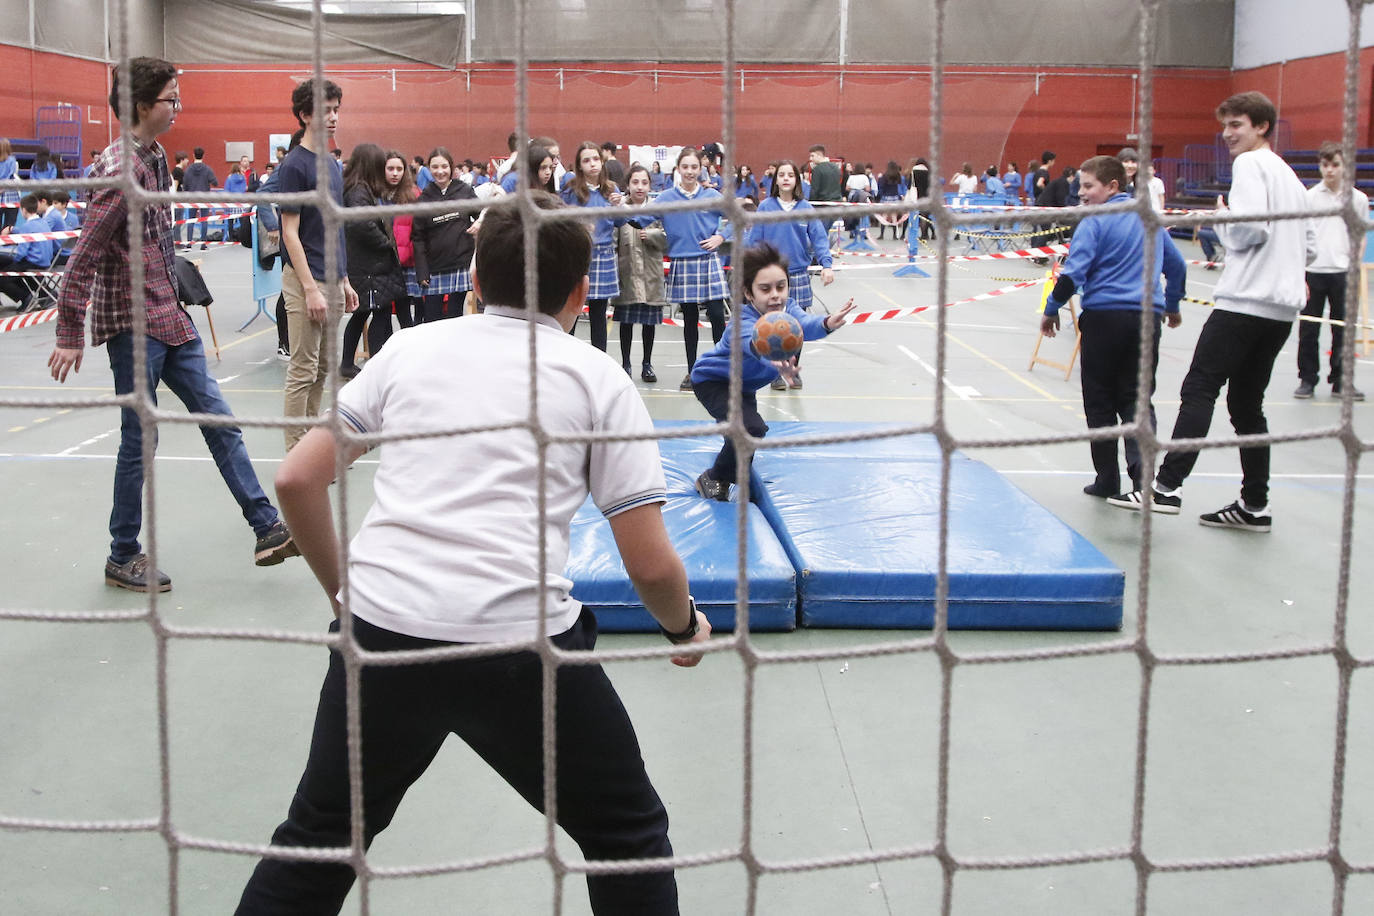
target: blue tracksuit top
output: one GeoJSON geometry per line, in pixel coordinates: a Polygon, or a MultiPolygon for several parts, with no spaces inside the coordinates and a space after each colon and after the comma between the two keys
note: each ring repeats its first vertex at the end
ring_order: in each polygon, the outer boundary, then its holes
{"type": "MultiPolygon", "coordinates": [[[[614,240],[614,228],[626,224],[628,217],[622,216],[597,220],[593,225],[593,245],[599,245],[611,244],[614,240]]],[[[599,190],[590,188],[586,204],[579,203],[575,193],[570,185],[561,192],[561,197],[565,204],[572,206],[612,208],[611,204],[602,194],[599,190]]]]}
{"type": "Polygon", "coordinates": [[[62,214],[54,207],[50,206],[41,219],[45,221],[49,227],[47,231],[58,232],[67,231],[68,228],[62,214]]]}
{"type": "MultiPolygon", "coordinates": [[[[813,255],[821,267],[830,268],[834,263],[829,248],[827,233],[821,220],[816,218],[794,222],[757,224],[750,227],[745,236],[744,248],[762,242],[773,244],[787,261],[789,272],[796,272],[804,269],[811,264],[813,255]]],[[[783,208],[778,198],[768,197],[758,207],[758,212],[782,212],[783,208]]],[[[794,212],[816,210],[809,201],[799,200],[794,208],[794,212]]]]}
{"type": "MultiPolygon", "coordinates": [[[[750,302],[736,307],[736,319],[740,324],[741,343],[744,349],[742,371],[743,390],[749,392],[758,390],[779,376],[779,371],[771,362],[754,354],[751,345],[755,324],[762,315],[750,302]]],[[[727,326],[720,342],[707,353],[698,358],[691,372],[692,383],[714,381],[728,381],[730,370],[730,347],[733,334],[732,328],[727,326]]],[[[800,322],[805,340],[814,340],[828,336],[829,332],[825,326],[825,316],[813,315],[801,309],[794,300],[788,299],[784,310],[800,322]]]]}
{"type": "MultiPolygon", "coordinates": [[[[661,219],[668,241],[667,257],[672,258],[699,257],[711,253],[700,247],[700,242],[717,233],[723,214],[715,210],[666,213],[658,217],[650,216],[644,218],[651,223],[655,218],[661,219]]],[[[702,186],[693,197],[687,198],[675,184],[662,192],[656,199],[657,203],[676,203],[690,200],[697,201],[722,200],[722,196],[718,191],[702,186]]],[[[727,222],[719,231],[725,240],[731,239],[731,229],[727,222]]]]}
{"type": "MultiPolygon", "coordinates": [[[[1142,299],[1142,259],[1144,248],[1144,227],[1136,213],[1123,213],[1090,217],[1081,221],[1071,240],[1069,254],[1059,272],[1075,281],[1083,310],[1097,309],[1138,310],[1142,299]]],[[[1153,293],[1153,302],[1156,312],[1179,312],[1179,302],[1186,292],[1186,265],[1167,232],[1160,228],[1155,248],[1153,276],[1164,273],[1166,281],[1163,287],[1156,282],[1153,293]]],[[[1050,296],[1044,312],[1050,316],[1064,305],[1050,296]]],[[[1123,192],[1113,196],[1108,203],[1130,202],[1131,197],[1123,192]]]]}

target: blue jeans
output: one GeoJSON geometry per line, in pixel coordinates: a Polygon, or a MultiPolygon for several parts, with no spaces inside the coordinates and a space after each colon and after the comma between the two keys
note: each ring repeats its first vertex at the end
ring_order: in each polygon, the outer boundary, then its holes
{"type": "Polygon", "coordinates": [[[1213,263],[1216,259],[1217,248],[1220,246],[1219,238],[1214,228],[1204,226],[1198,229],[1198,240],[1203,252],[1204,258],[1208,261],[1213,263]]]}
{"type": "MultiPolygon", "coordinates": [[[[199,337],[179,346],[170,346],[150,336],[144,336],[147,348],[146,368],[149,392],[155,405],[157,382],[162,381],[179,398],[190,412],[230,416],[231,411],[214,379],[208,373],[203,345],[199,337]]],[[[142,552],[138,537],[141,529],[143,501],[142,425],[135,410],[121,408],[121,440],[117,456],[109,527],[112,538],[110,560],[123,564],[142,552]]],[[[279,514],[262,489],[250,461],[240,430],[236,427],[201,426],[201,432],[225,482],[255,534],[261,537],[277,523],[279,514]]],[[[133,332],[125,331],[105,342],[117,394],[127,394],[134,390],[133,332]]]]}

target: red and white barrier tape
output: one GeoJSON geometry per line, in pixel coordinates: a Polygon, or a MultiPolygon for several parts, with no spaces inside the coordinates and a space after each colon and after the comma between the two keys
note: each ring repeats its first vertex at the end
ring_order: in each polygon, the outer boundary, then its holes
{"type": "MultiPolygon", "coordinates": [[[[882,321],[911,316],[936,307],[932,305],[863,313],[849,317],[849,323],[854,324],[882,321]]],[[[1012,284],[970,297],[946,303],[942,307],[949,307],[979,301],[987,300],[1032,287],[1040,285],[1045,281],[1039,279],[1012,284]]]]}
{"type": "Polygon", "coordinates": [[[55,271],[0,271],[0,277],[52,277],[61,276],[63,272],[55,271]]]}
{"type": "Polygon", "coordinates": [[[195,223],[201,223],[216,222],[240,218],[253,213],[256,208],[232,208],[232,209],[206,216],[190,217],[174,220],[173,226],[195,223]]]}
{"type": "Polygon", "coordinates": [[[81,233],[79,229],[39,233],[16,233],[0,236],[0,245],[47,241],[79,237],[81,233]]]}
{"type": "MultiPolygon", "coordinates": [[[[859,313],[849,317],[847,323],[858,324],[882,321],[911,316],[938,307],[934,305],[923,306],[859,313]]],[[[945,303],[942,307],[950,307],[995,298],[1028,288],[1039,286],[1043,283],[1043,279],[1036,279],[1012,284],[970,297],[945,303]]],[[[668,317],[661,323],[680,328],[685,324],[679,319],[668,317]]],[[[698,326],[703,327],[708,326],[706,321],[699,321],[698,326]]]]}
{"type": "MultiPolygon", "coordinates": [[[[1013,251],[974,255],[950,256],[944,260],[952,262],[960,262],[998,260],[1011,260],[1037,258],[1068,253],[1069,244],[1056,244],[1013,251]]],[[[913,262],[931,262],[940,260],[939,256],[927,255],[915,256],[878,252],[862,252],[838,250],[832,250],[833,256],[897,259],[913,262]]]]}
{"type": "Polygon", "coordinates": [[[18,314],[4,320],[0,321],[0,333],[7,332],[51,321],[57,317],[57,308],[48,308],[40,311],[18,314]]]}

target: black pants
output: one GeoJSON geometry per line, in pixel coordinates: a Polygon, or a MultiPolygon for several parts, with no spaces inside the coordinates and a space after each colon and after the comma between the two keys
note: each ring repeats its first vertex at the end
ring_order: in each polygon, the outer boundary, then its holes
{"type": "MultiPolygon", "coordinates": [[[[1084,412],[1088,428],[1099,428],[1133,421],[1135,416],[1140,352],[1140,314],[1138,310],[1090,309],[1080,314],[1078,327],[1082,335],[1080,372],[1084,412]]],[[[1120,479],[1116,439],[1091,442],[1090,448],[1098,489],[1119,493],[1120,479]]],[[[1125,441],[1125,454],[1128,473],[1137,488],[1141,483],[1141,460],[1137,439],[1128,436],[1125,441]]],[[[1153,396],[1162,320],[1157,312],[1154,317],[1151,359],[1150,392],[1153,396]]],[[[1150,425],[1154,429],[1155,415],[1152,403],[1150,409],[1150,425]]]]}
{"type": "MultiPolygon", "coordinates": [[[[0,292],[12,299],[21,306],[27,304],[33,295],[32,290],[17,277],[0,277],[0,292]]],[[[13,271],[42,271],[48,268],[29,261],[16,260],[10,252],[0,250],[0,270],[13,271]]]]}
{"type": "MultiPolygon", "coordinates": [[[[693,391],[699,401],[716,421],[725,421],[728,415],[729,385],[727,381],[704,381],[694,384],[693,391]]],[[[708,473],[713,480],[726,483],[737,483],[741,473],[733,440],[727,436],[722,447],[708,473]]],[[[742,394],[742,417],[745,430],[758,439],[765,436],[769,428],[759,413],[755,393],[745,390],[742,394]]],[[[748,471],[747,465],[742,472],[747,475],[748,471]]]]}
{"type": "Polygon", "coordinates": [[[341,351],[341,364],[345,367],[354,366],[356,351],[362,337],[364,326],[367,326],[368,351],[371,356],[375,356],[392,334],[392,303],[387,303],[377,308],[361,307],[353,312],[345,326],[341,351]]]}
{"type": "Polygon", "coordinates": [[[279,294],[275,309],[275,313],[279,350],[290,353],[288,323],[284,295],[279,294]]]}
{"type": "MultiPolygon", "coordinates": [[[[1345,318],[1345,304],[1347,277],[1345,273],[1326,273],[1306,272],[1309,296],[1303,315],[1321,318],[1329,301],[1331,319],[1342,322],[1345,318]]],[[[1320,380],[1320,362],[1319,341],[1322,325],[1317,322],[1299,322],[1297,363],[1299,379],[1314,385],[1320,380]]],[[[1343,327],[1334,324],[1330,326],[1331,336],[1330,370],[1327,381],[1333,385],[1339,385],[1342,368],[1341,352],[1343,340],[1343,327]]]]}
{"type": "MultiPolygon", "coordinates": [[[[537,653],[521,653],[405,666],[365,668],[362,677],[362,752],[365,834],[368,843],[388,825],[407,788],[424,773],[449,733],[457,734],[533,806],[543,808],[542,702],[541,663],[537,653]]],[[[632,723],[600,665],[567,665],[557,675],[557,820],[591,861],[671,856],[666,813],[646,774],[632,723]]],[[[333,652],[320,698],[308,762],[286,819],[273,834],[273,845],[344,848],[350,841],[344,664],[333,652]]],[[[337,914],[356,876],[349,865],[261,859],[243,892],[237,914],[337,914]]],[[[678,914],[677,891],[672,871],[600,876],[586,878],[593,910],[596,914],[678,914]]],[[[386,631],[354,617],[354,632],[361,645],[373,651],[412,650],[446,645],[386,631]]],[[[572,628],[551,640],[565,650],[591,649],[596,639],[596,618],[586,609],[572,628]]],[[[460,909],[475,912],[504,912],[502,901],[465,901],[460,909]]]]}
{"type": "MultiPolygon", "coordinates": [[[[1276,358],[1291,332],[1291,323],[1214,309],[1200,333],[1191,364],[1180,391],[1181,403],[1172,438],[1204,438],[1208,433],[1216,400],[1223,385],[1227,386],[1227,408],[1236,434],[1261,434],[1269,431],[1262,404],[1276,358]]],[[[1271,448],[1266,445],[1239,449],[1243,476],[1241,495],[1245,504],[1255,509],[1267,506],[1271,448]]],[[[1161,466],[1156,481],[1161,489],[1172,490],[1182,485],[1197,461],[1198,452],[1170,451],[1161,466]]]]}
{"type": "Polygon", "coordinates": [[[683,334],[689,374],[694,365],[697,355],[699,336],[698,324],[701,306],[705,309],[711,328],[713,344],[719,342],[723,335],[726,323],[725,312],[725,301],[721,299],[714,299],[701,303],[680,303],[683,323],[683,334]]]}

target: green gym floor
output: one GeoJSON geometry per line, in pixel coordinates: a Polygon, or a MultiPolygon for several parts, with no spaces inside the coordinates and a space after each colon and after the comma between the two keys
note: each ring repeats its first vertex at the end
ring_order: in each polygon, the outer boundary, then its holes
{"type": "MultiPolygon", "coordinates": [[[[607,665],[639,729],[648,767],[669,808],[679,855],[710,854],[742,844],[766,864],[935,843],[942,672],[929,652],[774,664],[758,668],[753,694],[751,786],[744,780],[745,666],[736,654],[713,655],[691,671],[655,659],[607,665]]],[[[1330,841],[1339,669],[1330,654],[1253,663],[1159,667],[1151,689],[1142,848],[1155,862],[1320,850],[1330,841]]],[[[1142,665],[1132,653],[960,667],[953,673],[947,830],[956,857],[1050,857],[1078,850],[1130,847],[1142,665]]],[[[1156,654],[1263,652],[1330,642],[1335,627],[1345,452],[1335,437],[1275,446],[1272,535],[1200,528],[1195,517],[1234,500],[1240,480],[1235,448],[1205,451],[1184,492],[1184,515],[1154,518],[1147,638],[1156,654]]],[[[0,621],[0,817],[92,821],[156,819],[161,812],[156,640],[149,624],[0,621]]],[[[170,819],[183,838],[264,844],[284,814],[304,761],[327,651],[313,644],[177,638],[167,655],[170,819]]],[[[146,598],[103,585],[111,477],[119,433],[116,409],[0,406],[3,538],[13,564],[4,609],[75,613],[142,608],[146,598]]],[[[329,609],[303,561],[263,570],[251,564],[252,540],[193,426],[164,425],[155,476],[160,562],[175,588],[157,599],[158,614],[176,627],[324,632],[329,609]]],[[[946,417],[953,436],[981,440],[1046,437],[1084,429],[1077,377],[1026,364],[1036,339],[1036,288],[949,309],[946,417]]],[[[0,912],[22,914],[156,914],[169,912],[169,845],[158,832],[58,832],[0,829],[0,912]]],[[[766,419],[929,422],[935,406],[935,311],[851,328],[805,350],[803,391],[759,393],[766,419]]],[[[525,851],[542,843],[544,824],[461,743],[451,741],[372,848],[381,866],[425,865],[525,851]]],[[[1140,633],[1140,518],[1081,494],[1092,473],[1084,442],[969,450],[1079,531],[1126,571],[1125,635],[1140,633]]],[[[959,870],[952,885],[954,914],[1109,916],[1135,913],[1137,871],[1128,859],[1009,870],[959,870]]],[[[858,916],[939,912],[944,885],[940,862],[927,858],[768,874],[758,882],[755,913],[858,916]]],[[[1149,914],[1331,914],[1332,867],[1317,861],[1249,869],[1155,873],[1147,884],[1149,914]]],[[[237,333],[252,312],[245,251],[228,247],[203,254],[223,358],[210,366],[241,419],[280,415],[283,372],[271,323],[261,317],[237,333]]],[[[553,914],[556,879],[541,860],[477,871],[372,883],[372,913],[553,914]]],[[[1374,669],[1353,673],[1339,851],[1352,863],[1374,864],[1374,669]]],[[[89,350],[83,371],[60,387],[46,375],[54,324],[0,334],[0,399],[99,399],[112,391],[104,351],[89,350]]],[[[1366,459],[1356,480],[1347,641],[1357,658],[1374,656],[1374,469],[1366,459]]],[[[188,849],[176,856],[179,913],[230,913],[254,858],[188,849]]],[[[818,295],[832,310],[852,295],[862,311],[937,303],[936,279],[893,278],[900,261],[845,259],[856,265],[818,295]]],[[[1295,335],[1279,358],[1266,409],[1274,433],[1334,428],[1342,409],[1324,384],[1313,401],[1295,401],[1295,335]]],[[[748,871],[738,861],[679,871],[684,913],[729,916],[747,911],[748,871]]],[[[654,357],[661,382],[640,388],[656,419],[704,418],[696,399],[675,389],[685,365],[678,331],[662,328],[654,357]]],[[[1184,303],[1184,327],[1164,333],[1156,405],[1165,432],[1172,427],[1181,382],[1207,307],[1184,303]]],[[[949,641],[958,652],[1092,646],[1120,638],[1116,633],[958,632],[949,641]]],[[[763,651],[835,650],[927,634],[873,631],[804,631],[752,637],[763,651]]],[[[953,265],[945,302],[1044,275],[1024,260],[953,265]]],[[[260,476],[268,486],[283,452],[278,429],[244,430],[260,476]]],[[[1350,878],[1344,913],[1374,913],[1374,873],[1350,878]]],[[[374,465],[365,457],[348,475],[353,520],[362,518],[374,465]]],[[[560,913],[589,913],[582,879],[565,879],[560,913]]],[[[1374,402],[1354,405],[1354,430],[1366,444],[1374,437],[1374,402]]],[[[1208,300],[1218,275],[1191,267],[1189,296],[1208,300]]],[[[655,636],[604,636],[601,647],[658,646],[655,636]]],[[[1374,359],[1363,359],[1356,382],[1374,395],[1374,359]]],[[[1050,358],[1067,356],[1069,340],[1047,341],[1050,358]]],[[[1223,408],[1212,434],[1230,434],[1223,408]]]]}

